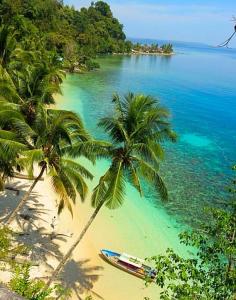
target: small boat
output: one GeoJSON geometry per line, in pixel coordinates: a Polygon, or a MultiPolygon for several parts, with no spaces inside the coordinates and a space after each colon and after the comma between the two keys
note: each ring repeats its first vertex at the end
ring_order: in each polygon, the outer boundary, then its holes
{"type": "Polygon", "coordinates": [[[120,254],[112,251],[103,249],[101,252],[102,256],[110,263],[118,268],[127,272],[140,278],[145,279],[150,278],[148,279],[154,280],[157,274],[157,271],[149,266],[146,265],[144,260],[130,255],[125,253],[120,254]]]}

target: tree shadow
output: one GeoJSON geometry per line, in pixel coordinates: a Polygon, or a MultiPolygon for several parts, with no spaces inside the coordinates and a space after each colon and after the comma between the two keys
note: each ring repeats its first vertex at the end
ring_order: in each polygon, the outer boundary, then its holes
{"type": "MultiPolygon", "coordinates": [[[[68,238],[66,235],[49,232],[48,219],[48,214],[49,212],[39,200],[39,194],[36,192],[32,192],[29,198],[19,214],[17,215],[16,220],[19,232],[16,236],[17,240],[30,248],[29,255],[25,258],[29,261],[38,263],[40,265],[45,265],[47,271],[53,270],[52,261],[52,257],[54,261],[60,261],[63,255],[59,249],[58,241],[63,242],[67,242],[68,238]]],[[[99,278],[99,271],[103,269],[101,266],[92,266],[89,259],[85,259],[77,262],[74,260],[70,260],[65,266],[60,279],[61,282],[64,287],[73,290],[79,300],[83,294],[90,294],[98,299],[104,299],[93,290],[94,284],[99,278]]],[[[5,191],[4,194],[0,195],[0,222],[4,222],[7,218],[9,214],[16,206],[28,188],[28,184],[24,184],[21,182],[14,182],[11,186],[20,191],[19,195],[13,191],[5,191]]],[[[46,278],[47,276],[39,273],[39,278],[46,278]]]]}
{"type": "Polygon", "coordinates": [[[84,259],[77,262],[72,258],[64,267],[63,271],[60,276],[61,283],[64,287],[74,291],[78,299],[82,300],[81,295],[88,292],[93,296],[99,299],[104,299],[100,295],[93,291],[94,284],[98,279],[102,275],[98,273],[104,268],[100,266],[91,266],[89,259],[84,259]]]}
{"type": "MultiPolygon", "coordinates": [[[[0,222],[4,223],[7,219],[9,215],[16,207],[18,203],[21,199],[29,187],[29,185],[18,181],[17,182],[11,183],[11,187],[15,189],[19,190],[19,194],[13,191],[5,190],[0,196],[0,222]]],[[[39,219],[43,220],[42,218],[45,213],[46,215],[46,210],[43,205],[38,199],[38,193],[32,192],[29,198],[24,206],[20,212],[16,217],[16,221],[19,227],[25,229],[21,227],[24,225],[24,216],[28,215],[30,220],[32,224],[34,220],[39,219]]]]}
{"type": "MultiPolygon", "coordinates": [[[[26,258],[32,261],[30,262],[37,262],[45,265],[47,269],[54,269],[47,261],[51,257],[61,260],[62,254],[57,243],[59,241],[66,242],[67,238],[62,235],[54,234],[52,239],[52,232],[49,232],[47,227],[37,225],[38,221],[46,225],[48,222],[47,214],[49,210],[44,208],[44,205],[39,200],[39,194],[36,192],[32,192],[29,198],[19,214],[18,213],[15,220],[18,228],[16,236],[17,241],[27,246],[30,250],[26,258]]],[[[19,196],[13,191],[6,191],[0,195],[0,222],[4,224],[10,213],[17,205],[24,193],[29,188],[28,184],[21,184],[23,183],[18,181],[11,184],[12,187],[20,191],[19,196]]]]}

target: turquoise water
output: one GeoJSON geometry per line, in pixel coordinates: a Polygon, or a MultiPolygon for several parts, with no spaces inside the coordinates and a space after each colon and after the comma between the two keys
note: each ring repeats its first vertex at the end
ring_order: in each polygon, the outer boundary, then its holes
{"type": "MultiPolygon", "coordinates": [[[[63,86],[64,95],[59,104],[60,107],[77,111],[82,115],[87,127],[96,138],[104,138],[103,134],[96,126],[98,119],[103,116],[110,114],[112,110],[111,97],[114,92],[123,94],[129,91],[149,94],[159,98],[162,104],[169,108],[172,114],[172,120],[173,126],[179,137],[178,143],[165,145],[166,151],[166,158],[161,170],[167,184],[170,194],[170,201],[164,205],[165,212],[175,220],[182,224],[193,224],[205,218],[203,208],[207,205],[218,205],[225,196],[225,187],[231,175],[230,167],[236,160],[235,150],[236,138],[236,50],[211,48],[206,46],[180,43],[176,48],[176,55],[171,57],[149,56],[111,56],[98,59],[101,66],[100,70],[81,75],[69,75],[63,86]]],[[[159,210],[164,206],[150,187],[146,186],[145,190],[150,207],[159,210]]],[[[150,213],[147,218],[147,222],[150,222],[150,213]]]]}

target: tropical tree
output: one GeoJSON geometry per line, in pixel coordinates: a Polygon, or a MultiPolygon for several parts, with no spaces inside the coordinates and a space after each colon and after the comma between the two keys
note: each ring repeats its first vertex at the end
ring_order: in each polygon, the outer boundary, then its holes
{"type": "MultiPolygon", "coordinates": [[[[15,209],[10,215],[6,223],[8,225],[11,223],[28,199],[32,191],[37,183],[47,171],[48,176],[50,176],[52,186],[60,198],[58,210],[59,214],[65,205],[72,213],[71,199],[74,202],[76,198],[76,192],[78,192],[84,201],[87,191],[87,186],[84,177],[90,179],[94,178],[88,170],[78,163],[70,159],[68,155],[68,151],[72,146],[74,142],[88,142],[90,138],[83,125],[79,116],[72,112],[60,110],[40,108],[37,112],[36,118],[32,126],[32,133],[28,135],[28,146],[30,149],[22,152],[22,156],[18,160],[19,165],[27,170],[30,177],[33,177],[34,166],[38,163],[39,173],[29,189],[25,194],[15,209]]],[[[87,153],[85,148],[84,155],[88,158],[92,159],[94,155],[87,153]]],[[[83,151],[79,152],[82,156],[83,151]]]]}
{"type": "Polygon", "coordinates": [[[16,73],[17,86],[16,87],[19,95],[23,102],[22,105],[22,111],[25,115],[29,123],[33,122],[35,118],[38,105],[47,105],[56,103],[52,95],[56,94],[61,93],[60,85],[65,77],[65,73],[57,60],[57,56],[54,54],[50,54],[46,53],[40,60],[40,62],[36,62],[35,64],[26,66],[24,69],[16,73]]]}
{"type": "MultiPolygon", "coordinates": [[[[95,209],[93,214],[77,239],[63,258],[47,283],[47,287],[58,274],[84,236],[100,210],[105,205],[112,210],[119,207],[124,203],[125,189],[125,183],[129,181],[142,197],[142,185],[141,178],[153,185],[160,194],[163,200],[167,200],[168,196],[166,187],[159,173],[159,166],[164,156],[164,152],[161,143],[167,140],[175,141],[176,135],[171,129],[170,123],[168,122],[169,114],[168,110],[160,106],[159,102],[149,96],[129,94],[121,100],[117,94],[113,98],[113,102],[115,106],[115,112],[113,116],[101,119],[98,125],[103,128],[111,140],[111,142],[105,146],[100,148],[99,156],[110,159],[111,164],[107,171],[100,179],[98,184],[95,188],[92,197],[92,204],[95,209]]],[[[79,149],[75,146],[71,152],[75,154],[79,149]]]]}
{"type": "Polygon", "coordinates": [[[173,48],[172,44],[165,44],[161,46],[161,48],[163,52],[163,53],[168,54],[174,53],[173,52],[173,48]]]}
{"type": "Polygon", "coordinates": [[[65,73],[62,69],[61,63],[59,62],[58,57],[54,52],[50,53],[46,51],[40,54],[39,58],[36,51],[33,55],[31,63],[27,63],[29,58],[22,56],[21,67],[23,62],[25,64],[24,68],[20,68],[16,65],[10,76],[7,71],[2,68],[0,74],[0,95],[10,102],[16,103],[21,106],[21,110],[29,124],[33,122],[36,116],[37,107],[41,105],[47,105],[55,103],[53,96],[54,94],[61,93],[60,85],[65,77],[65,73]]]}
{"type": "MultiPolygon", "coordinates": [[[[14,171],[17,167],[17,158],[19,157],[19,153],[26,149],[26,146],[22,143],[18,141],[17,140],[17,135],[13,132],[9,130],[4,130],[0,129],[0,191],[4,190],[6,180],[13,177],[14,175],[14,171]]],[[[0,115],[1,117],[1,113],[0,111],[0,115]]]]}
{"type": "Polygon", "coordinates": [[[19,165],[17,164],[17,160],[22,152],[28,149],[27,144],[27,138],[24,134],[28,135],[29,131],[32,132],[26,123],[23,116],[20,112],[17,106],[2,99],[0,102],[0,189],[3,190],[7,179],[13,177],[14,173],[14,170],[19,169],[19,165]]]}
{"type": "Polygon", "coordinates": [[[28,122],[32,122],[36,114],[37,105],[53,104],[54,102],[53,94],[60,93],[60,85],[65,77],[65,73],[62,69],[62,64],[57,53],[53,51],[49,51],[45,50],[45,42],[42,38],[35,42],[35,37],[23,37],[20,42],[16,42],[20,35],[14,27],[7,25],[1,25],[0,30],[0,95],[10,102],[21,104],[21,110],[27,117],[28,122]]]}

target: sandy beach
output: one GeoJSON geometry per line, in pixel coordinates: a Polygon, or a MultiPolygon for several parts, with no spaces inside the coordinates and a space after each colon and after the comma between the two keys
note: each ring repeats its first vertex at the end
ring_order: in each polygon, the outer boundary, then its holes
{"type": "MultiPolygon", "coordinates": [[[[73,290],[72,300],[79,299],[85,299],[89,294],[95,299],[117,300],[142,299],[149,297],[154,300],[159,298],[159,288],[153,285],[147,288],[144,281],[118,269],[110,265],[100,257],[100,250],[104,248],[120,252],[125,252],[143,258],[163,252],[172,242],[177,243],[177,238],[170,227],[165,215],[157,214],[159,228],[153,223],[145,222],[144,215],[152,212],[143,198],[136,201],[126,201],[122,208],[112,211],[104,208],[97,217],[71,259],[67,264],[61,274],[61,278],[65,286],[73,290]],[[139,209],[142,204],[144,209],[139,209]]],[[[32,247],[32,255],[31,259],[40,265],[32,268],[32,276],[42,277],[49,276],[61,258],[76,238],[89,218],[93,210],[90,205],[89,194],[86,202],[82,204],[79,198],[74,208],[73,219],[69,211],[65,210],[57,217],[57,196],[51,188],[48,177],[39,182],[26,206],[21,213],[32,216],[28,222],[20,217],[11,225],[15,230],[24,231],[26,235],[22,236],[23,241],[32,247]],[[52,241],[50,235],[53,231],[52,224],[54,222],[56,236],[52,241]],[[56,222],[52,221],[56,215],[56,222]]],[[[31,182],[17,179],[9,184],[21,191],[18,197],[14,191],[8,191],[1,195],[0,210],[5,214],[13,208],[28,188],[31,182]]],[[[137,198],[135,191],[128,189],[127,197],[137,198]]],[[[93,171],[95,175],[95,182],[90,184],[90,190],[97,180],[96,171],[100,168],[96,167],[93,171]]],[[[9,281],[9,273],[1,273],[1,277],[9,281]]],[[[100,165],[101,169],[105,166],[100,165]]]]}
{"type": "MultiPolygon", "coordinates": [[[[91,227],[85,238],[77,248],[72,258],[65,267],[61,275],[63,281],[65,285],[73,290],[72,300],[77,299],[85,299],[87,295],[91,295],[95,299],[105,299],[109,300],[128,299],[142,299],[146,296],[156,296],[151,299],[158,299],[158,289],[155,287],[146,288],[144,282],[140,279],[132,276],[110,265],[99,256],[100,249],[104,248],[113,249],[119,251],[124,251],[124,244],[128,244],[129,232],[117,230],[119,224],[127,221],[125,215],[128,207],[124,207],[116,211],[110,211],[105,208],[100,214],[91,227]]],[[[60,216],[56,217],[55,230],[56,237],[52,241],[49,234],[53,231],[51,224],[54,216],[57,216],[57,212],[56,201],[57,197],[52,190],[48,178],[43,181],[39,182],[26,206],[21,213],[21,215],[31,215],[30,221],[25,221],[22,217],[18,217],[11,227],[22,232],[24,229],[25,234],[22,238],[26,244],[32,247],[32,255],[31,259],[40,265],[32,268],[32,276],[42,277],[49,276],[52,270],[57,264],[60,258],[70,246],[83,227],[92,212],[89,201],[83,204],[79,203],[74,207],[74,215],[72,220],[71,214],[65,210],[60,216]]],[[[18,197],[14,191],[8,191],[1,195],[0,210],[4,212],[10,211],[30,185],[29,181],[16,179],[9,184],[13,186],[21,191],[18,197]]],[[[7,281],[10,277],[9,272],[1,272],[1,279],[7,281]]],[[[138,254],[138,246],[134,254],[138,254]]],[[[131,248],[136,249],[135,244],[131,248]]]]}

